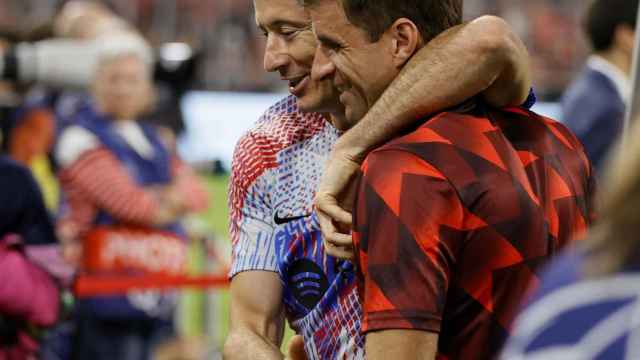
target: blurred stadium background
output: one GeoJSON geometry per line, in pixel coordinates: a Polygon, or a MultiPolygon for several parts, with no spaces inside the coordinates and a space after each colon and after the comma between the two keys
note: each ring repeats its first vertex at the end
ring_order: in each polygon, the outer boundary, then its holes
{"type": "MultiPolygon", "coordinates": [[[[197,169],[208,185],[212,205],[207,213],[193,220],[208,240],[216,242],[214,256],[200,242],[194,245],[191,254],[191,264],[195,272],[208,268],[210,262],[224,262],[229,252],[227,225],[226,193],[231,155],[235,143],[267,107],[286,94],[286,84],[281,83],[276,75],[265,73],[262,68],[262,52],[264,40],[254,24],[252,0],[104,0],[106,4],[118,14],[137,26],[155,49],[162,69],[157,77],[177,93],[178,111],[160,120],[177,131],[179,154],[197,169]]],[[[570,80],[585,62],[588,47],[580,29],[580,17],[587,2],[583,0],[472,0],[465,3],[466,18],[471,18],[483,14],[495,14],[504,17],[525,41],[531,54],[536,94],[540,100],[537,111],[558,117],[557,101],[570,80]]],[[[63,2],[54,0],[0,0],[0,39],[10,42],[43,39],[50,33],[51,19],[63,2]]],[[[185,335],[213,337],[219,345],[226,334],[228,304],[223,290],[205,292],[190,290],[184,292],[180,314],[180,327],[185,335]]],[[[0,106],[10,106],[12,88],[3,84],[0,91],[0,106]]],[[[162,98],[163,88],[158,87],[162,98]]]]}
{"type": "MultiPolygon", "coordinates": [[[[276,76],[265,73],[262,69],[262,59],[263,39],[254,25],[252,0],[104,0],[113,10],[137,26],[157,50],[167,43],[185,43],[189,45],[198,59],[191,84],[192,88],[212,91],[250,91],[271,92],[285,89],[276,76]]],[[[531,54],[534,68],[536,90],[543,99],[550,100],[557,99],[571,77],[583,62],[587,49],[579,27],[580,17],[587,2],[576,0],[542,0],[536,1],[512,0],[477,0],[464,3],[467,18],[489,13],[502,16],[514,27],[527,44],[531,54]]],[[[47,25],[63,0],[2,0],[0,4],[0,30],[6,33],[27,36],[37,36],[46,32],[47,25]]]]}
{"type": "MultiPolygon", "coordinates": [[[[104,0],[106,4],[117,13],[137,26],[157,51],[160,60],[170,72],[173,61],[190,60],[187,66],[175,70],[171,80],[186,91],[180,102],[184,123],[176,125],[182,132],[180,138],[181,155],[191,162],[220,161],[223,168],[227,171],[232,148],[240,134],[250,126],[265,108],[286,93],[286,85],[279,80],[277,75],[266,73],[262,68],[263,38],[254,24],[252,0],[104,0]],[[209,134],[216,134],[215,141],[207,141],[209,134]]],[[[542,0],[533,2],[520,0],[477,0],[465,2],[466,17],[471,18],[484,14],[496,14],[506,19],[525,42],[530,52],[536,94],[543,103],[545,113],[555,114],[554,102],[558,100],[566,86],[583,64],[589,49],[580,29],[580,19],[587,2],[576,0],[542,0]]],[[[1,0],[0,5],[0,33],[11,39],[38,39],[46,34],[52,17],[64,1],[48,0],[1,0]]]]}

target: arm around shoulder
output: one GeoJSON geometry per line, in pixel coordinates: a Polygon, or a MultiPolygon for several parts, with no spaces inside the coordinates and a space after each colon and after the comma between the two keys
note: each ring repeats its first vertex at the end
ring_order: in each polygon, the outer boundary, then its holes
{"type": "Polygon", "coordinates": [[[362,160],[366,153],[387,141],[426,116],[456,105],[478,94],[482,94],[491,105],[498,107],[520,105],[526,101],[531,85],[531,77],[528,53],[524,45],[507,22],[497,16],[483,16],[472,21],[452,28],[437,36],[415,54],[392,83],[360,122],[341,137],[336,146],[339,151],[349,153],[351,157],[362,160]]]}
{"type": "MultiPolygon", "coordinates": [[[[531,77],[527,51],[522,42],[504,20],[494,16],[484,16],[469,23],[452,28],[439,35],[415,54],[362,120],[343,135],[336,143],[320,186],[316,203],[318,209],[330,215],[333,221],[345,223],[349,217],[348,210],[353,206],[339,197],[353,184],[358,168],[368,153],[422,120],[426,116],[458,104],[475,95],[482,94],[489,104],[496,107],[520,105],[527,99],[531,85],[531,77]]],[[[331,236],[323,226],[323,235],[331,236]]]]}

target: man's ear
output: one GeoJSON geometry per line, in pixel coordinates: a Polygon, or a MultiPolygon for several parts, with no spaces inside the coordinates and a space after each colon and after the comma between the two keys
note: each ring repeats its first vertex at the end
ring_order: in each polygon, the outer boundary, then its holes
{"type": "Polygon", "coordinates": [[[422,45],[422,37],[416,25],[410,20],[406,18],[400,18],[393,23],[388,32],[392,40],[392,52],[394,64],[397,68],[402,68],[422,45]]]}

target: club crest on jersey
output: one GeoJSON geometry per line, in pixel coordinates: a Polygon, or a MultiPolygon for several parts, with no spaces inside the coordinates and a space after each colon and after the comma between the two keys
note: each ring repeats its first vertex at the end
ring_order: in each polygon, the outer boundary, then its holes
{"type": "Polygon", "coordinates": [[[287,284],[296,301],[308,309],[313,309],[323,297],[329,286],[327,277],[321,267],[314,262],[308,259],[298,259],[290,266],[287,279],[287,284]]]}

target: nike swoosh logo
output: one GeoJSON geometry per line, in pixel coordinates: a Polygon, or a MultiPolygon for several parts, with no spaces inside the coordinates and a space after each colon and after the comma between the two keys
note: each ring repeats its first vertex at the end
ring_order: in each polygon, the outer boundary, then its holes
{"type": "Polygon", "coordinates": [[[276,212],[274,218],[274,222],[278,225],[282,225],[287,223],[305,218],[311,216],[311,214],[299,216],[282,218],[278,216],[278,212],[276,212]]]}

